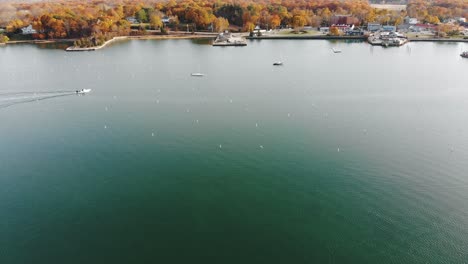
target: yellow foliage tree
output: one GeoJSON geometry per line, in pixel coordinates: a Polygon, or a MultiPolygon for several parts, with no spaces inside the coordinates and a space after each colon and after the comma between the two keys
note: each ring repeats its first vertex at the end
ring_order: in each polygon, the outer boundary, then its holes
{"type": "Polygon", "coordinates": [[[229,27],[229,23],[228,20],[222,17],[217,17],[213,22],[213,26],[215,31],[217,32],[221,32],[225,30],[229,27]]]}
{"type": "Polygon", "coordinates": [[[244,24],[244,31],[248,32],[252,32],[255,28],[255,26],[252,22],[248,22],[244,24]]]}

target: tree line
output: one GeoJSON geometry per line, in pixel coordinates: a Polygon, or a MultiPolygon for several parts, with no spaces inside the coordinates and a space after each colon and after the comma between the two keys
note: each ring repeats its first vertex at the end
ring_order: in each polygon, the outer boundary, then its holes
{"type": "Polygon", "coordinates": [[[358,25],[365,25],[372,22],[386,24],[401,24],[406,16],[418,18],[421,22],[437,24],[444,19],[454,17],[468,17],[468,0],[409,0],[407,10],[399,11],[372,8],[367,0],[229,0],[146,0],[142,1],[120,0],[93,0],[89,1],[66,0],[26,3],[0,3],[0,25],[6,28],[7,34],[19,33],[22,27],[30,25],[38,32],[32,38],[42,39],[87,38],[94,37],[95,41],[118,35],[143,34],[146,29],[160,30],[163,34],[168,27],[172,30],[199,30],[222,31],[228,28],[251,32],[257,26],[267,29],[282,27],[300,28],[308,25],[314,27],[329,26],[332,15],[351,15],[358,19],[358,25]],[[144,24],[135,29],[127,18],[134,18],[144,24]],[[170,17],[170,23],[161,22],[164,17],[170,17]]]}

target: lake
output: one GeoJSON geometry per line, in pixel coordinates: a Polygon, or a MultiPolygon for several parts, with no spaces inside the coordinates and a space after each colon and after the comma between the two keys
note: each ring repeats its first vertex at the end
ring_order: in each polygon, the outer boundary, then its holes
{"type": "Polygon", "coordinates": [[[302,40],[249,41],[247,47],[212,47],[204,41],[184,40],[135,40],[115,43],[99,51],[70,53],[53,47],[24,44],[0,46],[0,263],[401,263],[466,263],[468,255],[468,60],[460,57],[460,51],[468,49],[468,43],[412,43],[399,48],[374,47],[362,42],[302,40]],[[80,97],[75,90],[92,88],[92,93],[80,97]],[[191,77],[192,72],[203,72],[205,77],[191,77]],[[284,66],[271,66],[277,60],[284,61],[284,66]],[[331,48],[340,48],[342,53],[333,53],[331,48]]]}

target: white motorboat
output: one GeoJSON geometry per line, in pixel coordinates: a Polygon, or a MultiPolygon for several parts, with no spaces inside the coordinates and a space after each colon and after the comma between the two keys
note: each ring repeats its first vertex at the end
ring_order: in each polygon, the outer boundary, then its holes
{"type": "Polygon", "coordinates": [[[341,53],[341,50],[339,49],[332,48],[332,51],[335,53],[341,53]]]}
{"type": "Polygon", "coordinates": [[[279,61],[275,62],[272,64],[275,66],[279,66],[283,65],[283,62],[279,61]]]}
{"type": "Polygon", "coordinates": [[[76,90],[76,94],[86,94],[91,92],[91,89],[83,89],[79,90],[76,90]]]}
{"type": "Polygon", "coordinates": [[[192,73],[191,76],[198,77],[202,77],[206,75],[202,73],[201,73],[192,73]]]}

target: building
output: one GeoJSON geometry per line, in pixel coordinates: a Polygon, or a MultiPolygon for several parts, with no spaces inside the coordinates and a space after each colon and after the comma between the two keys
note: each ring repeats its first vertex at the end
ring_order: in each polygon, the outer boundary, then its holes
{"type": "Polygon", "coordinates": [[[330,32],[330,28],[328,27],[320,27],[319,30],[320,32],[326,34],[330,32]]]}
{"type": "Polygon", "coordinates": [[[381,24],[375,23],[368,23],[367,30],[373,32],[381,30],[382,26],[381,24]]]}
{"type": "Polygon", "coordinates": [[[166,16],[164,17],[163,17],[161,21],[162,21],[162,23],[166,24],[166,25],[170,23],[171,22],[171,18],[166,16]]]}
{"type": "Polygon", "coordinates": [[[396,26],[388,25],[383,25],[382,27],[382,31],[387,32],[396,32],[396,26]]]}
{"type": "Polygon", "coordinates": [[[134,17],[127,17],[126,20],[132,24],[139,24],[139,21],[134,17]]]}
{"type": "Polygon", "coordinates": [[[349,31],[354,29],[354,25],[342,24],[334,24],[330,27],[335,27],[339,29],[341,32],[345,33],[349,31]]]}
{"type": "Polygon", "coordinates": [[[26,35],[35,34],[38,32],[34,29],[33,29],[32,25],[30,25],[21,29],[22,33],[20,34],[26,35]]]}
{"type": "Polygon", "coordinates": [[[437,27],[436,25],[428,24],[417,24],[411,27],[410,28],[411,31],[419,32],[424,31],[430,31],[434,32],[437,31],[437,27]]]}
{"type": "Polygon", "coordinates": [[[353,29],[355,30],[348,30],[346,33],[346,35],[351,36],[363,36],[364,34],[364,32],[363,31],[358,29],[353,29]]]}
{"type": "Polygon", "coordinates": [[[405,21],[404,19],[405,24],[414,25],[418,24],[419,22],[417,18],[405,17],[405,21]]]}
{"type": "Polygon", "coordinates": [[[355,17],[348,15],[335,15],[331,17],[330,24],[335,25],[354,25],[359,23],[359,19],[355,17]]]}

